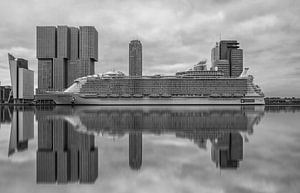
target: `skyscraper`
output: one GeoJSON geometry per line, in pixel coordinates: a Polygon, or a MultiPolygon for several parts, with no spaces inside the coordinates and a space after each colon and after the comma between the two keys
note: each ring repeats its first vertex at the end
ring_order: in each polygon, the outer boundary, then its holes
{"type": "Polygon", "coordinates": [[[217,67],[218,71],[222,71],[224,74],[224,76],[229,77],[230,75],[230,65],[228,60],[216,60],[214,63],[215,66],[213,67],[217,67]]]}
{"type": "Polygon", "coordinates": [[[37,47],[38,69],[38,94],[48,90],[63,90],[72,84],[75,79],[84,76],[95,74],[95,63],[98,59],[98,33],[94,26],[81,26],[78,28],[74,27],[62,26],[54,27],[56,26],[37,26],[37,47]]]}
{"type": "Polygon", "coordinates": [[[132,40],[129,44],[129,76],[141,77],[142,75],[142,45],[140,41],[138,40],[132,40]]]}
{"type": "Polygon", "coordinates": [[[243,50],[241,49],[230,49],[230,59],[231,75],[233,77],[237,77],[241,75],[243,71],[243,50]]]}
{"type": "Polygon", "coordinates": [[[212,49],[211,56],[212,68],[218,67],[218,71],[219,70],[224,72],[225,76],[236,77],[240,76],[243,70],[243,50],[239,48],[239,43],[235,40],[222,40],[212,49]]]}
{"type": "Polygon", "coordinates": [[[216,62],[216,61],[220,59],[219,53],[220,49],[219,50],[219,45],[220,44],[216,43],[216,46],[212,48],[211,53],[211,61],[213,70],[216,70],[213,68],[217,67],[216,62]]]}

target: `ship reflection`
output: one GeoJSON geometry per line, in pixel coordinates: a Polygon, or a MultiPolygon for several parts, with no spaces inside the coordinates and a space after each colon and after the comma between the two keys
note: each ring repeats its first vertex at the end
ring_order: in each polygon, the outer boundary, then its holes
{"type": "Polygon", "coordinates": [[[28,141],[33,138],[33,117],[35,113],[38,124],[37,136],[36,167],[36,183],[94,183],[98,177],[98,149],[95,143],[95,136],[100,135],[117,137],[128,136],[128,144],[129,148],[128,157],[128,164],[131,169],[137,171],[142,169],[143,155],[143,136],[150,134],[161,135],[166,134],[170,134],[178,138],[186,139],[194,143],[201,149],[207,149],[208,143],[211,150],[211,159],[218,169],[237,169],[243,159],[243,146],[247,136],[253,134],[253,126],[259,123],[264,114],[263,107],[248,106],[244,107],[237,106],[233,107],[114,107],[50,107],[40,108],[29,111],[14,109],[4,113],[6,118],[12,120],[12,125],[9,149],[9,155],[16,151],[20,151],[26,149],[28,141]]]}
{"type": "Polygon", "coordinates": [[[66,109],[56,108],[45,116],[49,119],[54,120],[64,120],[78,132],[90,135],[97,135],[122,136],[128,133],[129,139],[129,165],[132,170],[139,170],[142,166],[142,152],[143,147],[142,142],[143,134],[156,134],[173,133],[178,138],[185,138],[191,140],[201,148],[206,149],[208,140],[211,145],[211,159],[219,169],[235,169],[239,167],[239,162],[243,160],[243,139],[242,134],[249,135],[253,134],[253,126],[259,123],[264,112],[262,107],[221,107],[208,108],[204,107],[200,108],[168,107],[169,108],[150,107],[146,108],[134,107],[85,107],[73,108],[68,111],[66,109]]]}

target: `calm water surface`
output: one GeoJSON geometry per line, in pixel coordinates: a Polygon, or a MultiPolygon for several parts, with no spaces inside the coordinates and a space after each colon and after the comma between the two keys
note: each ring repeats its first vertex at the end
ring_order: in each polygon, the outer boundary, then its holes
{"type": "Polygon", "coordinates": [[[257,192],[261,193],[270,192],[300,192],[300,107],[271,107],[252,106],[242,107],[238,106],[168,107],[59,107],[19,108],[0,107],[1,116],[0,137],[0,192],[7,193],[34,192],[145,192],[193,192],[257,192]]]}

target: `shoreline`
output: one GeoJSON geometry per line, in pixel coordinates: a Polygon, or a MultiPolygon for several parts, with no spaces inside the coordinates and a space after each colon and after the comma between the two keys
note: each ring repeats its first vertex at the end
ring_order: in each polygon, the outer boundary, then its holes
{"type": "Polygon", "coordinates": [[[153,104],[149,105],[131,104],[114,104],[116,105],[109,104],[105,105],[105,104],[98,105],[92,104],[52,104],[22,104],[4,103],[0,103],[0,106],[263,106],[270,107],[291,106],[300,107],[300,104],[263,104],[265,105],[259,104],[217,104],[153,104]]]}

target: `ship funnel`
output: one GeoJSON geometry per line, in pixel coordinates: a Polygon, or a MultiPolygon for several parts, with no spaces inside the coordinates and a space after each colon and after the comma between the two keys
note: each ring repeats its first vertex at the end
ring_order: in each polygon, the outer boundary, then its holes
{"type": "Polygon", "coordinates": [[[248,72],[249,68],[244,68],[243,73],[242,71],[241,77],[246,77],[248,72]]]}

